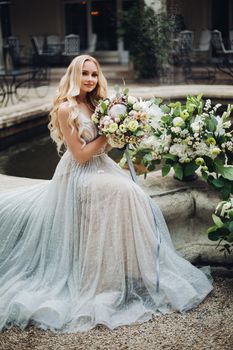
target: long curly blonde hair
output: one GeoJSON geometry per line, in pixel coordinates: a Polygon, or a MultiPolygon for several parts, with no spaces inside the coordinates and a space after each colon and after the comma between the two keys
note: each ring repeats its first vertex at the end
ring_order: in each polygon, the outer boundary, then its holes
{"type": "Polygon", "coordinates": [[[79,110],[77,101],[77,97],[80,93],[81,77],[84,61],[91,61],[95,63],[97,67],[98,77],[98,81],[96,86],[94,90],[86,94],[87,101],[94,109],[100,99],[106,98],[107,94],[107,82],[102,72],[99,64],[97,60],[93,57],[89,55],[81,55],[74,58],[71,62],[67,69],[65,75],[61,79],[58,88],[57,94],[53,102],[53,107],[50,113],[50,120],[48,126],[52,140],[56,143],[57,149],[58,154],[60,154],[62,146],[66,146],[65,140],[59,125],[58,116],[58,111],[61,104],[68,101],[69,115],[68,124],[71,126],[72,130],[75,128],[79,129],[79,110]]]}

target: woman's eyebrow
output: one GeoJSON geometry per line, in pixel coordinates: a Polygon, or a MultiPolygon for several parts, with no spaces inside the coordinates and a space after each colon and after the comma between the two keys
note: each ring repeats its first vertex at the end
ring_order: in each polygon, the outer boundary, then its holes
{"type": "MultiPolygon", "coordinates": [[[[90,73],[89,72],[88,70],[82,70],[82,72],[86,73],[90,73]]],[[[97,71],[93,71],[92,74],[95,73],[97,74],[97,71]]]]}

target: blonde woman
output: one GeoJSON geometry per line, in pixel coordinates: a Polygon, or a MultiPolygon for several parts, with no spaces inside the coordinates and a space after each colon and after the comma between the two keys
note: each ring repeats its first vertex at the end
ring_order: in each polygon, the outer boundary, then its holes
{"type": "Polygon", "coordinates": [[[185,312],[198,305],[212,290],[212,279],[208,269],[202,270],[197,268],[180,256],[175,250],[162,214],[158,207],[154,204],[152,213],[147,196],[141,188],[107,155],[108,145],[105,136],[98,136],[96,128],[90,118],[99,99],[106,97],[107,85],[98,63],[92,56],[82,55],[72,61],[61,81],[51,114],[49,128],[59,152],[62,146],[66,149],[51,180],[25,188],[1,193],[0,204],[0,329],[17,325],[23,329],[29,324],[56,332],[74,332],[87,331],[100,323],[112,329],[119,326],[149,320],[153,315],[169,313],[173,311],[185,312]],[[157,249],[159,244],[157,232],[161,236],[159,267],[156,263],[157,249]],[[159,274],[160,288],[156,288],[159,274]],[[155,225],[153,213],[157,219],[155,225]]]}

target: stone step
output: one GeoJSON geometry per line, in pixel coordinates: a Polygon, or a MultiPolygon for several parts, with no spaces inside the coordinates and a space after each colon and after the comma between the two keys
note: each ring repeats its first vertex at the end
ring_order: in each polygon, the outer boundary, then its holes
{"type": "MultiPolygon", "coordinates": [[[[129,65],[109,64],[103,64],[105,65],[101,65],[101,70],[102,68],[103,73],[107,80],[112,82],[115,81],[119,81],[126,80],[132,82],[134,81],[134,72],[132,66],[133,65],[129,65]]],[[[54,67],[50,69],[50,78],[53,84],[54,83],[59,82],[62,77],[65,73],[66,71],[66,67],[54,67]]]]}

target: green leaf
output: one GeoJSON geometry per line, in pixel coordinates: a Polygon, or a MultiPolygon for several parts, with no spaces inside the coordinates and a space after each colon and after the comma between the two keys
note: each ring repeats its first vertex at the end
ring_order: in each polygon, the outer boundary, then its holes
{"type": "Polygon", "coordinates": [[[199,166],[194,163],[190,162],[191,163],[186,164],[184,168],[184,176],[188,176],[194,174],[195,172],[199,167],[199,166]]]}
{"type": "Polygon", "coordinates": [[[220,188],[224,187],[224,181],[223,181],[220,179],[214,179],[212,182],[212,183],[216,188],[220,188]]]}
{"type": "Polygon", "coordinates": [[[232,181],[233,181],[233,166],[225,166],[221,169],[221,173],[220,173],[224,178],[229,180],[232,181]]]}
{"type": "Polygon", "coordinates": [[[140,130],[139,129],[136,133],[136,136],[140,136],[144,135],[144,131],[140,130]]]}
{"type": "Polygon", "coordinates": [[[128,88],[124,88],[123,93],[124,95],[128,95],[129,91],[129,89],[128,88]]]}
{"type": "Polygon", "coordinates": [[[233,232],[232,232],[227,236],[226,236],[225,240],[227,240],[229,242],[233,242],[233,232]]]}
{"type": "Polygon", "coordinates": [[[161,117],[161,121],[165,123],[168,123],[170,121],[171,117],[168,115],[164,115],[161,117]]]}
{"type": "Polygon", "coordinates": [[[222,195],[224,200],[228,200],[230,196],[231,192],[231,186],[228,186],[230,185],[225,183],[224,187],[220,189],[222,195]]]}
{"type": "Polygon", "coordinates": [[[221,234],[219,234],[219,233],[216,229],[216,231],[211,232],[208,234],[208,238],[213,241],[215,241],[219,240],[220,236],[221,238],[221,234]]]}
{"type": "Polygon", "coordinates": [[[162,112],[166,114],[170,112],[170,108],[166,105],[161,105],[160,107],[162,111],[162,112]]]}
{"type": "Polygon", "coordinates": [[[212,213],[212,217],[215,224],[218,228],[222,227],[224,225],[221,219],[217,215],[213,214],[212,213]]]}
{"type": "Polygon", "coordinates": [[[107,111],[107,106],[104,101],[103,103],[102,101],[101,106],[101,107],[105,113],[106,109],[107,111]]]}
{"type": "Polygon", "coordinates": [[[177,159],[179,158],[175,155],[171,154],[163,154],[162,157],[164,159],[169,159],[175,161],[179,160],[177,159]]]}
{"type": "Polygon", "coordinates": [[[208,234],[212,232],[216,231],[217,227],[216,225],[209,227],[207,231],[208,234]]]}
{"type": "Polygon", "coordinates": [[[162,168],[162,175],[163,177],[167,175],[170,171],[171,169],[171,165],[167,164],[165,164],[162,168]]]}
{"type": "Polygon", "coordinates": [[[211,172],[215,171],[214,166],[214,162],[211,158],[207,157],[203,157],[205,161],[206,165],[208,168],[209,172],[211,172]]]}
{"type": "Polygon", "coordinates": [[[184,179],[183,178],[183,170],[182,166],[178,163],[174,164],[173,166],[176,177],[180,180],[184,179]]]}
{"type": "Polygon", "coordinates": [[[217,228],[216,230],[209,233],[208,236],[209,239],[215,241],[221,238],[221,239],[225,239],[225,238],[229,233],[229,229],[228,231],[227,227],[223,226],[224,227],[217,228]]]}
{"type": "Polygon", "coordinates": [[[123,168],[127,161],[126,157],[123,155],[123,156],[119,162],[119,164],[118,162],[119,166],[123,168]]]}
{"type": "Polygon", "coordinates": [[[203,170],[201,170],[202,178],[205,180],[203,181],[207,181],[208,177],[208,173],[203,170]]]}
{"type": "Polygon", "coordinates": [[[148,162],[152,161],[153,158],[151,154],[149,153],[147,154],[145,154],[143,158],[143,160],[147,161],[148,162]]]}
{"type": "Polygon", "coordinates": [[[210,118],[212,119],[209,119],[207,124],[208,128],[209,131],[214,132],[216,128],[217,122],[214,118],[210,118]]]}
{"type": "Polygon", "coordinates": [[[233,233],[233,222],[232,220],[229,224],[228,228],[231,233],[233,233]]]}
{"type": "Polygon", "coordinates": [[[151,163],[147,166],[148,171],[152,171],[155,170],[156,167],[155,164],[151,163]]]}

